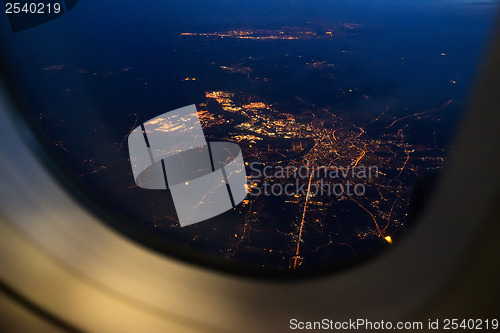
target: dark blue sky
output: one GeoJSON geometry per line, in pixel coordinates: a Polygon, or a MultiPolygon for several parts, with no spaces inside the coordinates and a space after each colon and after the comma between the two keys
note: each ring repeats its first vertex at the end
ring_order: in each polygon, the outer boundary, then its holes
{"type": "Polygon", "coordinates": [[[388,1],[350,0],[272,1],[267,0],[247,1],[228,0],[224,1],[184,1],[180,0],[168,1],[151,0],[139,1],[80,1],[76,9],[62,18],[67,24],[84,25],[91,33],[93,29],[124,29],[124,33],[129,29],[146,29],[150,27],[168,29],[202,27],[208,24],[228,24],[247,25],[294,22],[307,20],[320,21],[356,21],[360,23],[381,24],[398,24],[439,21],[445,24],[449,20],[462,20],[463,22],[478,19],[483,21],[491,19],[494,6],[499,1],[483,0],[474,1],[466,0],[431,1],[388,1]]]}
{"type": "Polygon", "coordinates": [[[94,51],[98,53],[107,49],[126,45],[142,47],[147,44],[153,46],[168,42],[169,37],[182,31],[212,31],[218,29],[289,25],[295,25],[310,21],[319,24],[330,24],[340,22],[360,23],[367,26],[381,26],[393,31],[388,38],[403,40],[423,36],[431,41],[435,36],[439,40],[443,34],[454,35],[454,38],[464,38],[463,42],[468,43],[468,35],[475,35],[473,42],[476,46],[484,44],[484,40],[477,40],[477,36],[487,37],[494,20],[498,2],[461,0],[437,1],[373,1],[361,0],[349,1],[345,0],[279,1],[238,1],[234,0],[218,1],[162,1],[156,0],[136,1],[81,1],[75,9],[59,18],[36,28],[16,34],[10,32],[6,15],[0,15],[0,37],[3,42],[18,50],[13,58],[25,55],[30,59],[35,60],[31,55],[36,52],[39,57],[72,54],[71,44],[75,43],[75,49],[84,48],[85,53],[94,51]]]}

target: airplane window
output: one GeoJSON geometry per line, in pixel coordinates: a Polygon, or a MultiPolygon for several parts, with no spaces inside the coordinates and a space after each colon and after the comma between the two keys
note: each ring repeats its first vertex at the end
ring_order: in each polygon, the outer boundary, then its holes
{"type": "Polygon", "coordinates": [[[445,167],[452,140],[487,45],[498,2],[465,0],[392,2],[336,1],[306,2],[261,0],[246,3],[220,1],[116,2],[61,1],[12,3],[7,0],[0,20],[3,75],[17,101],[19,124],[32,131],[37,139],[31,142],[49,167],[71,191],[107,223],[129,237],[160,252],[203,265],[250,276],[293,277],[335,270],[396,246],[415,221],[431,185],[445,167]]]}

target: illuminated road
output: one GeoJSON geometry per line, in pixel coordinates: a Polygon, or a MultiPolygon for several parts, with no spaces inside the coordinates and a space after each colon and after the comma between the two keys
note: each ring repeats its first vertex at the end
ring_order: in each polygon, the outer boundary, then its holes
{"type": "Polygon", "coordinates": [[[297,245],[296,249],[295,254],[293,269],[297,269],[297,261],[299,257],[300,248],[300,244],[302,241],[302,235],[303,227],[305,222],[305,218],[307,209],[307,205],[309,200],[311,184],[314,172],[310,172],[310,176],[309,179],[307,192],[305,200],[304,205],[302,216],[299,233],[297,241],[297,245]]]}

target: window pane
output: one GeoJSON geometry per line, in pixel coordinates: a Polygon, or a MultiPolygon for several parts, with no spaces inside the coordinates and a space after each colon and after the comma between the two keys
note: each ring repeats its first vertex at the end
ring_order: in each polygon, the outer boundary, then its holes
{"type": "Polygon", "coordinates": [[[19,96],[24,116],[38,134],[40,142],[72,183],[99,209],[106,212],[104,220],[134,239],[165,253],[221,268],[245,270],[251,274],[274,272],[289,275],[335,269],[391,247],[414,223],[410,210],[414,185],[420,178],[420,188],[438,175],[445,165],[453,133],[459,121],[487,45],[497,2],[459,1],[430,1],[380,2],[346,1],[311,3],[288,1],[225,2],[221,1],[110,2],[65,2],[68,11],[42,24],[14,33],[5,14],[1,21],[1,41],[6,77],[19,96]],[[183,151],[201,147],[200,155],[183,155],[183,159],[166,161],[167,150],[177,152],[169,136],[178,129],[166,113],[193,104],[197,106],[193,124],[199,120],[205,139],[188,131],[186,137],[196,136],[196,144],[184,146],[183,151]],[[165,180],[156,191],[136,183],[132,167],[138,159],[129,155],[129,136],[135,129],[146,160],[162,153],[148,179],[157,183],[165,180]],[[225,213],[206,219],[185,205],[189,191],[205,205],[215,193],[222,193],[210,202],[211,215],[225,213]],[[180,214],[204,220],[181,227],[180,214]],[[206,150],[222,146],[232,151],[230,156],[206,150]],[[237,189],[240,182],[247,182],[248,196],[237,189]],[[154,124],[159,136],[157,140],[146,124],[154,124]],[[186,168],[174,178],[171,170],[180,170],[182,164],[186,168]],[[157,153],[151,149],[155,141],[160,143],[157,153]],[[221,146],[220,141],[238,145],[221,146]],[[208,180],[201,185],[198,176],[208,180]],[[177,180],[168,185],[168,178],[177,180]]]}

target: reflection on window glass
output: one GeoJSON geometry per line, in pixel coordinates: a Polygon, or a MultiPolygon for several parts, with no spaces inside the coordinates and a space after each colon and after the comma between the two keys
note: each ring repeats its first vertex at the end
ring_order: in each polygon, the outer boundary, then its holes
{"type": "Polygon", "coordinates": [[[445,165],[452,138],[483,57],[497,7],[496,2],[474,1],[331,1],[258,1],[246,2],[209,1],[121,2],[116,1],[82,2],[63,15],[27,30],[13,32],[6,14],[1,16],[1,46],[5,61],[6,77],[20,96],[26,117],[61,168],[69,171],[69,179],[115,219],[105,220],[130,236],[163,252],[223,267],[247,267],[249,272],[280,272],[291,275],[336,268],[396,245],[412,224],[410,204],[415,181],[440,173],[445,165]],[[127,137],[136,129],[166,112],[195,104],[206,142],[220,141],[237,143],[244,160],[248,194],[241,203],[234,202],[224,214],[181,228],[171,190],[149,190],[136,185],[131,166],[127,137]]]}

